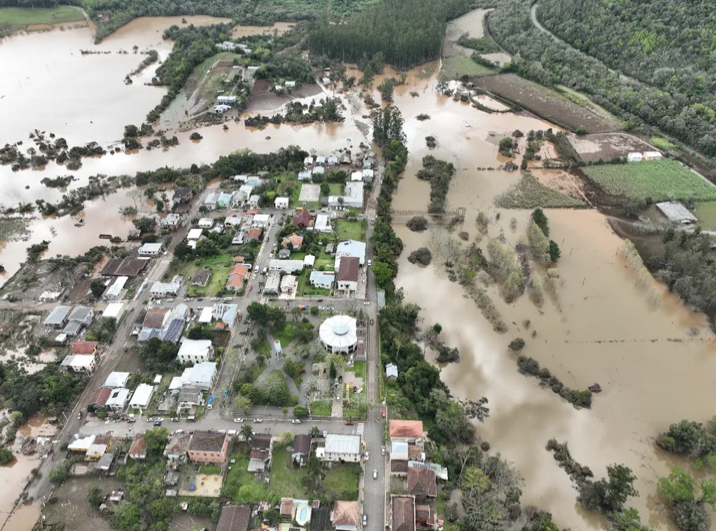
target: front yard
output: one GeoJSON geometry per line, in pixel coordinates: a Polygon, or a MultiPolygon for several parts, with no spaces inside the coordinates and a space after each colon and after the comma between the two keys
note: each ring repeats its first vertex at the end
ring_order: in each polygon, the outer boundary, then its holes
{"type": "Polygon", "coordinates": [[[351,221],[339,220],[338,225],[337,236],[339,241],[348,240],[365,241],[366,231],[364,221],[351,221]]]}
{"type": "Polygon", "coordinates": [[[310,272],[305,272],[298,277],[298,281],[297,296],[317,296],[321,297],[326,296],[330,296],[332,290],[328,289],[315,287],[310,283],[310,272]]]}
{"type": "Polygon", "coordinates": [[[332,400],[319,400],[311,403],[311,412],[313,416],[326,417],[332,417],[332,400]]]}
{"type": "Polygon", "coordinates": [[[348,372],[354,372],[357,377],[362,379],[365,384],[366,378],[366,361],[356,361],[351,367],[347,367],[344,369],[348,372]]]}
{"type": "Polygon", "coordinates": [[[228,272],[234,264],[233,257],[226,254],[209,257],[203,259],[199,258],[185,262],[180,262],[172,267],[168,276],[181,275],[185,280],[188,285],[187,295],[191,297],[200,296],[215,296],[225,288],[228,272]],[[191,284],[191,278],[196,271],[205,268],[211,268],[212,274],[206,287],[196,286],[191,284]]]}
{"type": "Polygon", "coordinates": [[[247,471],[249,459],[246,447],[244,445],[244,451],[234,452],[230,457],[230,469],[226,475],[222,492],[232,499],[236,503],[240,504],[257,503],[265,500],[269,490],[267,483],[259,483],[255,481],[255,476],[247,471]],[[231,460],[236,460],[232,464],[231,460]]]}

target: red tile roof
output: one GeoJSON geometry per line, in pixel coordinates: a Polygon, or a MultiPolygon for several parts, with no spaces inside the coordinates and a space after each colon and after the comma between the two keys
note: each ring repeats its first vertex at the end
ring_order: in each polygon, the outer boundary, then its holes
{"type": "Polygon", "coordinates": [[[96,392],[92,400],[88,403],[98,406],[104,406],[107,400],[111,394],[113,389],[109,387],[100,387],[96,392]]]}
{"type": "MultiPolygon", "coordinates": [[[[389,427],[389,431],[390,437],[415,438],[423,438],[423,425],[421,421],[401,420],[390,420],[389,427]]],[[[341,262],[344,260],[342,257],[341,262]]]]}
{"type": "Polygon", "coordinates": [[[93,354],[99,343],[95,341],[75,341],[71,346],[71,354],[93,354]]]}
{"type": "Polygon", "coordinates": [[[303,210],[293,218],[293,224],[300,227],[309,227],[311,224],[311,216],[309,210],[303,210]]]}
{"type": "Polygon", "coordinates": [[[359,522],[359,503],[356,501],[336,501],[331,516],[331,520],[334,526],[357,526],[359,522]]]}
{"type": "Polygon", "coordinates": [[[247,241],[254,240],[258,239],[260,237],[261,233],[261,229],[257,228],[254,228],[249,230],[246,237],[247,241]]]}
{"type": "Polygon", "coordinates": [[[406,496],[395,496],[392,500],[392,531],[415,531],[415,509],[414,498],[406,496]]]}
{"type": "Polygon", "coordinates": [[[437,486],[435,473],[432,469],[420,467],[408,467],[407,486],[408,493],[418,498],[433,497],[437,497],[437,486]]]}

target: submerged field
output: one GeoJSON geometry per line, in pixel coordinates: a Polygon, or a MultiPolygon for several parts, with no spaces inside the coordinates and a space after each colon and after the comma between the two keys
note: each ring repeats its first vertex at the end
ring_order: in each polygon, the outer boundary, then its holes
{"type": "Polygon", "coordinates": [[[629,199],[660,201],[672,199],[702,201],[716,200],[716,188],[697,174],[678,162],[670,160],[662,160],[613,165],[593,166],[582,169],[586,176],[600,186],[607,193],[611,195],[622,195],[629,199]]]}

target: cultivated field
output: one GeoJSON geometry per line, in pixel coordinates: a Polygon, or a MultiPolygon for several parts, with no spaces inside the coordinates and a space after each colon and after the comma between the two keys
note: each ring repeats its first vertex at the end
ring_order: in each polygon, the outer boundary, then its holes
{"type": "Polygon", "coordinates": [[[676,161],[668,160],[649,161],[625,164],[595,166],[583,168],[584,174],[610,195],[620,195],[630,199],[660,201],[673,199],[701,201],[716,200],[716,188],[694,172],[676,161]]]}
{"type": "Polygon", "coordinates": [[[593,104],[590,100],[573,97],[572,100],[579,100],[579,104],[554,91],[524,79],[514,74],[504,74],[493,76],[476,78],[471,80],[479,87],[513,102],[543,118],[573,131],[583,125],[589,133],[617,131],[621,128],[621,122],[601,108],[593,104]]]}
{"type": "Polygon", "coordinates": [[[57,24],[81,21],[85,18],[80,10],[69,7],[63,6],[52,8],[34,8],[36,9],[10,7],[0,9],[0,25],[9,24],[12,29],[21,29],[31,25],[44,24],[57,24]]]}
{"type": "Polygon", "coordinates": [[[594,162],[600,160],[608,161],[616,157],[625,157],[628,153],[633,152],[654,151],[652,146],[640,139],[631,135],[619,133],[607,133],[605,134],[593,134],[580,136],[574,135],[569,135],[568,138],[573,147],[585,162],[594,162]]]}

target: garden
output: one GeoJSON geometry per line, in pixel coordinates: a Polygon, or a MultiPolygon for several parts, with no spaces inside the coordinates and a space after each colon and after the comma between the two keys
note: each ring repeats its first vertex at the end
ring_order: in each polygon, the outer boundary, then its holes
{"type": "Polygon", "coordinates": [[[365,241],[366,232],[365,221],[352,221],[340,220],[338,223],[337,236],[339,241],[348,240],[365,241]]]}

